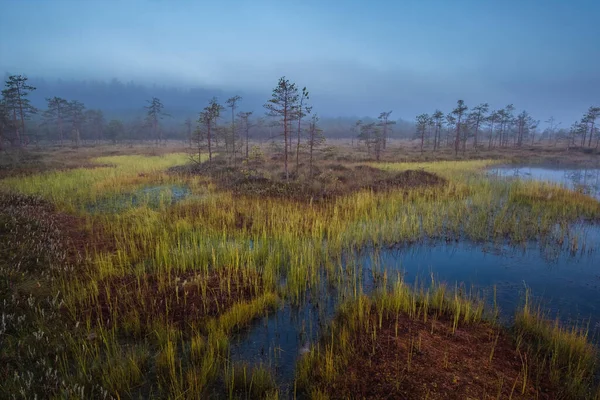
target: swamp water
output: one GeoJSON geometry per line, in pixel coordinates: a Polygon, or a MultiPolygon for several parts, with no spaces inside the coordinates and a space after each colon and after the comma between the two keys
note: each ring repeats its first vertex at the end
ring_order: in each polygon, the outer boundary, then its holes
{"type": "MultiPolygon", "coordinates": [[[[363,292],[368,294],[376,287],[385,270],[390,282],[399,274],[408,285],[420,284],[429,285],[433,276],[437,283],[445,283],[451,289],[458,285],[466,292],[475,293],[485,300],[490,311],[495,297],[502,321],[508,323],[523,300],[526,288],[530,289],[535,299],[552,318],[558,317],[565,323],[580,326],[589,326],[591,336],[600,336],[600,253],[592,250],[582,250],[575,253],[565,250],[557,254],[550,254],[538,245],[532,244],[525,247],[493,246],[463,242],[455,243],[416,243],[404,247],[364,251],[354,257],[352,263],[362,267],[360,285],[363,292]]],[[[231,344],[231,360],[255,365],[262,364],[272,369],[281,386],[283,394],[292,394],[296,361],[317,340],[335,313],[336,306],[342,299],[338,290],[324,286],[311,291],[301,306],[284,305],[273,313],[260,319],[251,327],[234,338],[231,344]]],[[[587,234],[589,244],[600,244],[600,227],[583,227],[587,234]]]]}
{"type": "Polygon", "coordinates": [[[579,169],[575,168],[559,168],[531,166],[514,165],[516,166],[501,166],[493,168],[489,170],[489,175],[504,178],[514,178],[528,180],[534,180],[555,183],[572,190],[578,190],[595,198],[600,200],[600,168],[579,169]]]}
{"type": "Polygon", "coordinates": [[[117,213],[135,207],[139,207],[145,205],[154,209],[161,207],[161,205],[171,205],[181,201],[191,195],[191,191],[187,186],[177,185],[159,185],[157,186],[146,186],[132,192],[124,193],[114,196],[100,199],[91,204],[85,206],[86,210],[91,213],[117,213]]]}
{"type": "MultiPolygon", "coordinates": [[[[581,240],[577,249],[532,243],[522,246],[497,245],[466,242],[425,242],[392,248],[370,249],[347,257],[352,265],[346,264],[346,268],[358,268],[360,290],[368,294],[379,284],[384,273],[390,282],[399,275],[409,285],[420,284],[429,285],[432,280],[482,297],[491,311],[494,301],[500,312],[499,317],[503,323],[509,323],[516,311],[523,303],[526,291],[531,290],[534,302],[547,312],[549,318],[556,318],[569,325],[589,328],[591,340],[597,342],[600,337],[600,225],[580,224],[573,227],[573,231],[581,240]]],[[[311,290],[302,304],[298,306],[286,304],[271,314],[263,317],[233,339],[230,346],[231,361],[254,365],[265,365],[273,371],[283,397],[293,395],[295,367],[298,360],[318,339],[335,314],[336,307],[343,299],[342,289],[332,287],[325,282],[318,288],[311,290]]],[[[557,183],[571,189],[580,190],[600,200],[600,169],[588,170],[563,170],[532,167],[499,167],[490,171],[492,176],[542,180],[557,183]]]]}

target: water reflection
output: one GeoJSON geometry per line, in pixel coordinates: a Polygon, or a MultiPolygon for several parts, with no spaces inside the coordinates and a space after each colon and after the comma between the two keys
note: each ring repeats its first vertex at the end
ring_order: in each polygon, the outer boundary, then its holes
{"type": "Polygon", "coordinates": [[[556,168],[544,167],[522,166],[503,166],[490,169],[490,174],[494,176],[536,180],[557,183],[569,189],[581,191],[600,200],[600,168],[556,168]]]}
{"type": "Polygon", "coordinates": [[[87,204],[84,208],[91,213],[116,213],[124,211],[134,207],[147,206],[151,208],[158,208],[162,205],[167,205],[174,204],[185,199],[192,194],[188,186],[174,185],[158,185],[139,188],[136,191],[109,196],[100,199],[93,203],[87,204]]]}
{"type": "MultiPolygon", "coordinates": [[[[600,254],[595,251],[600,243],[600,228],[590,225],[583,225],[576,229],[587,238],[588,246],[574,254],[566,249],[555,249],[550,257],[546,248],[534,243],[518,248],[502,245],[487,245],[462,242],[454,243],[424,243],[396,248],[372,250],[346,256],[345,269],[358,269],[358,279],[354,279],[365,293],[369,293],[380,283],[385,271],[389,281],[400,275],[407,283],[430,282],[432,275],[438,282],[442,281],[453,287],[457,284],[484,295],[488,303],[492,303],[494,287],[502,321],[509,322],[522,301],[525,288],[530,288],[544,309],[548,310],[551,318],[559,317],[565,324],[587,324],[600,334],[600,254]]],[[[332,287],[323,282],[322,287],[313,290],[305,304],[299,307],[285,306],[260,321],[234,339],[231,346],[231,358],[235,361],[243,361],[252,364],[262,363],[270,366],[275,373],[285,395],[292,392],[295,367],[297,359],[319,336],[334,314],[337,305],[352,288],[332,287]]]]}

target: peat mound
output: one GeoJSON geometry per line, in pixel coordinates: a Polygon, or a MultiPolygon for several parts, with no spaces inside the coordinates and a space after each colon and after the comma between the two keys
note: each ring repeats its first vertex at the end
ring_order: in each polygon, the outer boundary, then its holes
{"type": "Polygon", "coordinates": [[[161,324],[167,323],[182,328],[221,314],[237,303],[252,300],[260,294],[263,287],[260,276],[248,270],[225,270],[207,273],[189,272],[177,275],[173,273],[158,275],[159,274],[128,275],[120,277],[110,277],[98,282],[98,294],[84,301],[79,319],[85,321],[88,317],[93,325],[112,326],[116,324],[133,334],[152,332],[154,322],[161,324]]]}
{"type": "Polygon", "coordinates": [[[371,326],[377,326],[377,335],[370,332],[353,332],[347,340],[351,349],[344,373],[336,374],[334,378],[323,379],[323,371],[314,371],[314,384],[320,393],[325,393],[332,399],[358,398],[431,399],[549,399],[560,398],[557,388],[552,387],[544,373],[538,373],[526,353],[517,350],[510,335],[500,328],[484,322],[470,324],[459,327],[453,332],[452,318],[442,316],[438,319],[424,322],[400,313],[396,319],[384,318],[381,327],[375,317],[371,326]]]}
{"type": "Polygon", "coordinates": [[[371,190],[375,192],[398,190],[406,190],[443,185],[447,182],[444,178],[423,170],[407,170],[399,172],[391,172],[365,165],[351,166],[345,166],[341,164],[322,165],[314,166],[312,175],[291,173],[288,180],[281,171],[268,171],[267,166],[263,166],[252,170],[246,169],[237,169],[219,161],[215,162],[175,167],[169,170],[173,173],[181,174],[204,175],[210,177],[220,189],[230,191],[237,195],[279,198],[284,198],[300,201],[317,201],[329,199],[357,192],[363,190],[371,190]]]}

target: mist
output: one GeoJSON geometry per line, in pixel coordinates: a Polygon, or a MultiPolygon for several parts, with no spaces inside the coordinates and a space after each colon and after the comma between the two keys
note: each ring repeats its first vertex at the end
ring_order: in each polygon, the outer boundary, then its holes
{"type": "Polygon", "coordinates": [[[269,1],[249,2],[225,2],[214,6],[191,2],[164,3],[152,1],[112,2],[23,2],[4,2],[0,16],[0,37],[12,39],[0,41],[0,72],[27,75],[39,90],[31,96],[35,106],[42,108],[45,96],[60,96],[84,102],[87,107],[123,114],[141,111],[149,96],[162,97],[166,108],[174,115],[197,114],[211,96],[224,97],[235,93],[244,97],[244,108],[259,114],[278,78],[284,76],[310,90],[313,109],[325,118],[376,116],[383,110],[394,110],[394,117],[413,121],[418,114],[438,108],[448,112],[460,98],[470,105],[487,102],[493,110],[512,104],[543,121],[552,116],[567,125],[578,118],[585,109],[599,100],[600,80],[595,68],[600,60],[600,29],[592,17],[600,7],[593,1],[579,1],[568,6],[560,2],[504,2],[500,6],[471,1],[421,3],[380,1],[367,6],[358,2],[324,4],[312,1],[293,6],[269,1]]]}

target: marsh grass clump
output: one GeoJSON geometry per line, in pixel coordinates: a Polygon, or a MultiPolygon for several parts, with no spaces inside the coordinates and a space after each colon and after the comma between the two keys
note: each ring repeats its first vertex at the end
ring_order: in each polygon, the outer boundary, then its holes
{"type": "Polygon", "coordinates": [[[527,290],[523,307],[516,315],[513,329],[518,349],[529,355],[531,364],[535,366],[536,372],[534,379],[548,379],[555,390],[559,398],[585,399],[600,395],[600,387],[595,387],[599,364],[598,349],[589,340],[587,327],[562,326],[558,320],[552,321],[543,313],[541,306],[535,307],[532,303],[530,292],[527,290]]]}
{"type": "Polygon", "coordinates": [[[596,370],[596,352],[584,336],[555,327],[536,317],[531,318],[528,333],[537,338],[533,343],[543,342],[542,347],[531,345],[531,337],[526,338],[524,322],[516,322],[517,335],[485,318],[481,301],[448,290],[442,285],[427,290],[409,288],[400,281],[390,290],[382,290],[370,297],[362,296],[342,306],[321,340],[298,362],[297,383],[299,391],[310,398],[378,398],[387,397],[413,399],[431,398],[440,399],[468,398],[495,399],[501,398],[522,399],[538,398],[593,399],[598,392],[592,378],[596,370]],[[555,362],[550,355],[553,351],[558,352],[555,362]]]}
{"type": "Polygon", "coordinates": [[[202,175],[211,177],[220,189],[230,191],[239,196],[246,196],[276,198],[304,201],[319,201],[330,199],[365,190],[381,191],[398,189],[402,190],[443,185],[446,181],[432,173],[420,170],[409,170],[398,172],[391,172],[365,165],[347,166],[340,164],[325,163],[313,168],[313,173],[309,176],[305,170],[306,166],[290,175],[290,179],[286,179],[286,175],[280,171],[277,164],[264,162],[259,164],[253,164],[253,168],[233,168],[223,161],[172,167],[171,171],[179,175],[202,175]]]}
{"type": "Polygon", "coordinates": [[[265,365],[252,366],[242,363],[235,363],[226,367],[224,375],[224,385],[227,389],[227,394],[229,398],[260,399],[274,399],[278,398],[278,388],[272,373],[265,365]]]}
{"type": "MultiPolygon", "coordinates": [[[[298,380],[305,392],[322,398],[339,392],[354,397],[385,389],[401,396],[412,386],[419,393],[441,393],[446,388],[479,397],[483,394],[463,389],[481,378],[502,394],[525,395],[551,379],[532,379],[532,358],[520,357],[509,344],[510,335],[485,320],[482,303],[459,289],[410,287],[399,283],[387,290],[385,278],[378,281],[383,287],[374,298],[361,296],[361,265],[351,272],[343,264],[362,250],[426,240],[466,240],[520,244],[546,238],[549,244],[578,241],[571,228],[583,218],[594,222],[600,215],[597,204],[581,193],[574,197],[551,185],[528,186],[515,182],[491,181],[480,173],[490,160],[368,164],[364,157],[335,162],[347,156],[332,147],[329,159],[314,165],[313,175],[302,161],[285,181],[277,157],[256,157],[234,168],[217,156],[212,163],[189,166],[186,154],[166,154],[161,148],[151,154],[117,155],[82,160],[82,167],[48,171],[0,180],[0,191],[11,201],[0,200],[0,286],[2,297],[0,375],[9,377],[0,392],[0,398],[26,392],[24,397],[145,398],[275,397],[271,371],[261,366],[253,368],[230,364],[228,350],[232,335],[280,305],[280,299],[297,306],[312,289],[328,286],[357,300],[343,306],[328,335],[302,362],[298,380]],[[472,359],[459,374],[439,373],[460,366],[465,353],[472,359]],[[489,363],[483,377],[475,379],[475,362],[489,363]],[[416,370],[439,386],[409,377],[416,370]],[[373,375],[373,390],[363,379],[373,375]],[[180,199],[174,188],[186,188],[180,199]],[[347,369],[354,382],[343,380],[347,369]]],[[[523,334],[522,355],[529,342],[523,334]]],[[[374,272],[378,280],[385,270],[374,272]]]]}
{"type": "Polygon", "coordinates": [[[91,294],[82,300],[82,304],[71,306],[75,310],[81,310],[79,319],[83,322],[108,328],[120,328],[122,332],[135,336],[146,335],[152,331],[156,323],[163,323],[184,330],[190,327],[200,326],[210,318],[223,314],[235,304],[249,301],[265,292],[260,277],[248,270],[224,269],[210,273],[198,273],[190,272],[180,275],[159,274],[133,275],[107,278],[101,281],[92,283],[86,291],[91,294]]]}

